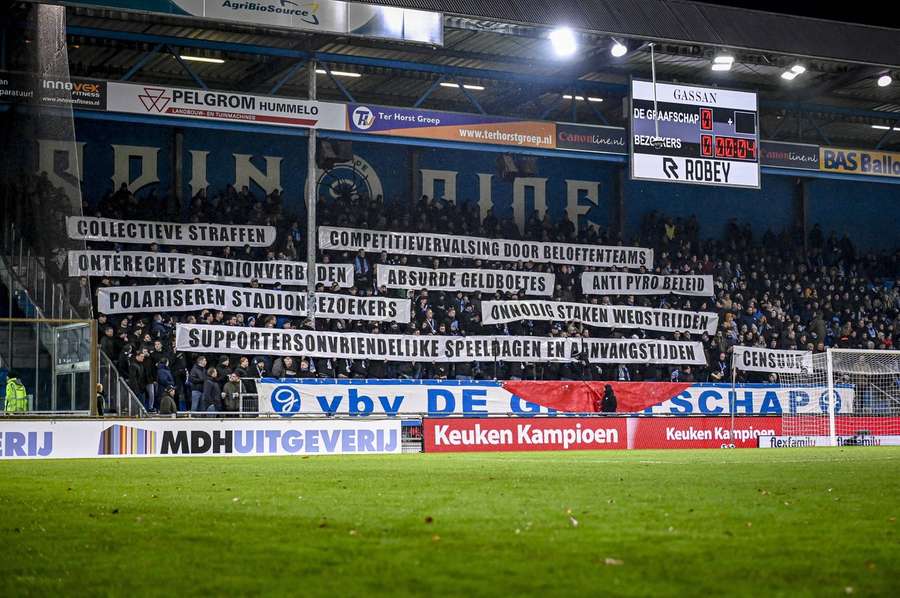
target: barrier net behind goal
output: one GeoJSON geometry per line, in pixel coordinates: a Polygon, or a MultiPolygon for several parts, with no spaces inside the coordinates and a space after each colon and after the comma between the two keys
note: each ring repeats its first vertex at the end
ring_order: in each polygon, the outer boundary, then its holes
{"type": "Polygon", "coordinates": [[[813,436],[823,441],[815,444],[849,445],[858,444],[900,444],[900,351],[875,351],[840,349],[832,349],[825,353],[812,355],[812,367],[803,373],[785,373],[781,375],[781,382],[797,389],[791,393],[789,404],[783,411],[782,434],[786,436],[813,436]]]}

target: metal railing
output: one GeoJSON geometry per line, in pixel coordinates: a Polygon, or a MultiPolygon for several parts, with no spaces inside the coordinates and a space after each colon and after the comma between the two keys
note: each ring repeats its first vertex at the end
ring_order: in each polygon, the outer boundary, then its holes
{"type": "MultiPolygon", "coordinates": [[[[63,284],[56,282],[46,267],[45,258],[36,255],[13,222],[7,222],[0,230],[0,279],[7,285],[9,306],[18,305],[28,318],[51,320],[76,320],[85,317],[70,303],[67,289],[63,284]]],[[[103,409],[123,416],[142,417],[148,414],[109,358],[95,346],[91,349],[99,354],[98,382],[103,386],[105,405],[97,405],[98,411],[103,409]]],[[[96,389],[89,389],[93,394],[96,389]]]]}

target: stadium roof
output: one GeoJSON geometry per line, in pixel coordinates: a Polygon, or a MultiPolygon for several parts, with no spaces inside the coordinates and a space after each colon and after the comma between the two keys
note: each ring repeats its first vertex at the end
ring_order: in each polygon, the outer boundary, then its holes
{"type": "Polygon", "coordinates": [[[220,64],[190,63],[190,69],[211,88],[302,97],[307,96],[305,58],[314,57],[332,69],[360,75],[355,77],[319,77],[319,94],[323,99],[346,100],[349,95],[359,102],[472,112],[477,111],[516,117],[624,125],[623,103],[630,77],[650,77],[649,41],[654,43],[658,79],[759,91],[761,103],[761,127],[764,138],[860,147],[900,148],[900,69],[883,65],[900,65],[900,30],[841,23],[674,0],[608,0],[601,2],[558,0],[549,4],[479,0],[372,0],[376,3],[445,12],[445,39],[442,47],[216,22],[200,19],[68,6],[69,58],[73,75],[196,87],[197,81],[172,54],[188,54],[225,60],[220,64]],[[578,23],[579,51],[566,61],[554,56],[547,38],[550,25],[578,23]],[[724,50],[736,58],[731,70],[724,73],[711,71],[713,56],[724,50]],[[609,51],[613,36],[630,46],[627,56],[613,59],[609,51]],[[807,71],[790,83],[780,76],[799,62],[807,71]],[[877,78],[892,73],[894,84],[879,88],[877,78]],[[453,82],[481,87],[470,91],[452,87],[453,82]],[[578,95],[604,101],[588,102],[565,98],[578,95]]]}
{"type": "Polygon", "coordinates": [[[725,46],[731,48],[855,62],[896,68],[900,67],[900,30],[767,12],[681,0],[556,0],[550,2],[512,2],[502,0],[367,0],[367,3],[435,11],[476,21],[480,18],[502,22],[553,27],[565,25],[581,30],[650,40],[725,46]]]}

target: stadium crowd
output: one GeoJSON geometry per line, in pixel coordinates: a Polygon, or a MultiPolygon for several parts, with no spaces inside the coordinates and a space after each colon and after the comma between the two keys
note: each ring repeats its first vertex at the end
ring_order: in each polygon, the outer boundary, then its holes
{"type": "MultiPolygon", "coordinates": [[[[673,218],[654,212],[646,214],[638,234],[625,240],[594,224],[578,228],[567,216],[556,222],[547,214],[532,213],[521,231],[513,221],[488,212],[483,219],[477,202],[453,202],[429,197],[389,200],[354,197],[319,199],[317,210],[320,225],[545,241],[651,247],[655,252],[652,274],[709,274],[715,278],[715,296],[706,298],[683,296],[601,296],[583,294],[580,284],[581,267],[543,263],[514,263],[339,251],[320,251],[318,262],[353,263],[355,278],[352,289],[316,287],[318,291],[411,298],[414,318],[410,323],[389,323],[317,318],[314,329],[322,331],[438,335],[526,335],[564,338],[602,336],[688,340],[689,334],[594,328],[574,322],[522,321],[499,325],[482,324],[480,304],[483,300],[524,298],[519,294],[388,290],[375,286],[375,268],[379,263],[438,268],[465,267],[551,272],[555,275],[554,300],[718,312],[720,317],[717,332],[693,338],[703,343],[709,362],[703,366],[677,365],[489,362],[452,364],[246,355],[195,355],[173,350],[176,322],[293,329],[312,328],[310,320],[260,313],[187,312],[128,315],[97,314],[102,351],[115,361],[135,392],[154,409],[165,391],[174,392],[181,409],[234,409],[230,398],[252,379],[263,377],[606,380],[726,381],[730,373],[729,350],[735,344],[822,352],[827,347],[890,349],[900,344],[900,250],[890,254],[860,254],[849,239],[813,227],[805,240],[798,230],[758,233],[732,219],[720,239],[700,239],[698,218],[673,218]]],[[[215,193],[199,192],[190,202],[186,221],[228,224],[271,224],[279,229],[275,245],[268,248],[167,247],[89,243],[91,249],[170,251],[254,260],[305,260],[305,219],[287,209],[278,191],[265,196],[229,186],[215,193]]],[[[123,219],[178,220],[177,207],[151,193],[139,200],[124,186],[95,202],[82,204],[84,215],[123,219]]],[[[70,298],[81,310],[90,310],[98,287],[115,285],[176,284],[183,281],[102,278],[73,280],[70,298]]],[[[37,193],[47,182],[39,180],[22,184],[22,193],[37,193]]],[[[742,374],[748,381],[777,381],[775,375],[742,374]]]]}

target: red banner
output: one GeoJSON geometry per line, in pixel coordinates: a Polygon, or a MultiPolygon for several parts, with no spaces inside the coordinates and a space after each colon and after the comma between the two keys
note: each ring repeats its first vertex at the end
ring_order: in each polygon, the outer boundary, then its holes
{"type": "Polygon", "coordinates": [[[599,412],[606,386],[610,386],[616,397],[618,413],[630,413],[639,412],[670,399],[692,386],[692,383],[645,382],[583,381],[519,381],[502,381],[503,388],[527,401],[561,411],[582,413],[599,412]]]}
{"type": "Polygon", "coordinates": [[[626,448],[626,419],[617,417],[595,417],[589,418],[561,417],[557,418],[509,418],[427,419],[423,420],[424,450],[430,452],[528,451],[622,449],[626,448]]]}
{"type": "MultiPolygon", "coordinates": [[[[836,435],[854,435],[862,433],[873,435],[895,435],[900,434],[900,417],[858,416],[839,416],[835,416],[836,435]]],[[[798,435],[829,435],[829,419],[827,414],[810,416],[806,415],[790,416],[786,418],[785,434],[798,435]]]]}
{"type": "Polygon", "coordinates": [[[720,448],[733,446],[737,448],[756,448],[758,436],[781,435],[782,421],[780,417],[735,417],[734,422],[734,432],[732,436],[731,417],[692,417],[686,418],[654,417],[634,417],[628,419],[628,449],[703,448],[720,448]]]}

